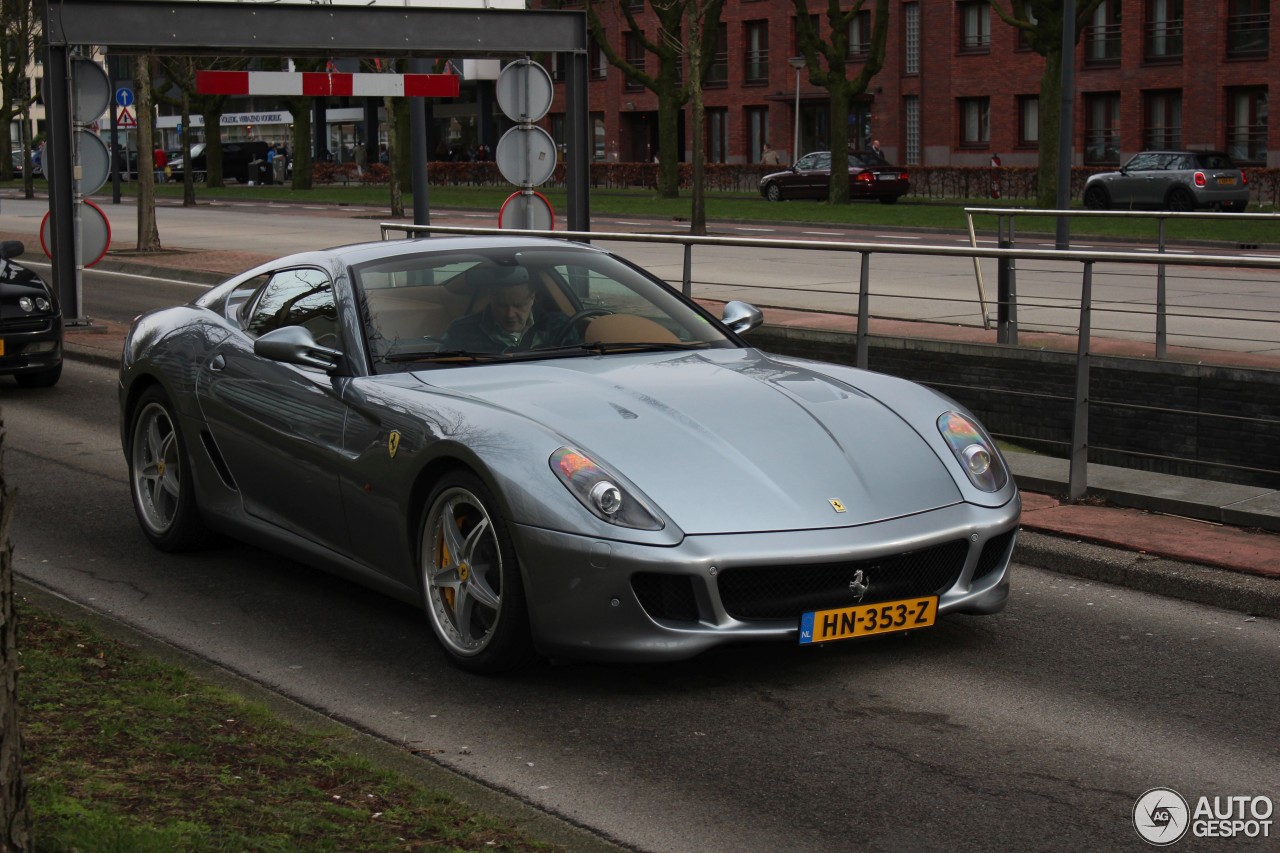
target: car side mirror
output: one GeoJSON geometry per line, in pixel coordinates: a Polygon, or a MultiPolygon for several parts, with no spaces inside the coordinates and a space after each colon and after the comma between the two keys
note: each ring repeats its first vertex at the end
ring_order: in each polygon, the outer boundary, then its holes
{"type": "Polygon", "coordinates": [[[0,241],[0,258],[6,259],[21,256],[25,251],[25,247],[23,242],[14,240],[0,241]]]}
{"type": "Polygon", "coordinates": [[[737,334],[745,334],[763,323],[763,313],[757,308],[749,303],[735,300],[726,303],[723,309],[721,322],[737,334]]]}
{"type": "Polygon", "coordinates": [[[327,371],[332,371],[337,368],[342,351],[319,346],[310,330],[297,325],[278,328],[259,337],[254,343],[254,353],[261,357],[283,363],[317,368],[327,371]]]}

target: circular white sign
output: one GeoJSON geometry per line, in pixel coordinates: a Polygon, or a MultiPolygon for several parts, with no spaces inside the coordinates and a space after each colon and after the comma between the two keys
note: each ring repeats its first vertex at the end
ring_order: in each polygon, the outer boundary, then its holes
{"type": "Polygon", "coordinates": [[[495,152],[495,161],[503,177],[511,183],[521,186],[535,186],[543,184],[552,177],[556,166],[556,148],[553,138],[545,129],[535,125],[522,124],[511,128],[500,139],[495,152]]]}
{"type": "Polygon", "coordinates": [[[71,64],[72,114],[72,122],[80,124],[88,124],[98,119],[107,109],[111,101],[112,89],[107,73],[99,63],[88,59],[73,59],[71,64]]]}
{"type": "Polygon", "coordinates": [[[75,133],[76,148],[78,153],[78,162],[81,168],[80,185],[80,193],[87,195],[94,193],[104,185],[110,174],[110,154],[105,142],[96,134],[82,128],[75,133]]]}
{"type": "MultiPolygon", "coordinates": [[[[79,246],[79,265],[88,268],[99,262],[106,254],[111,235],[109,222],[104,212],[94,203],[86,199],[75,207],[79,218],[80,241],[79,246]]],[[[40,236],[41,245],[47,256],[52,258],[51,211],[46,213],[41,225],[40,236]]]]}
{"type": "Polygon", "coordinates": [[[554,230],[554,213],[549,201],[539,193],[531,191],[514,192],[499,209],[498,228],[546,231],[554,230]]]}
{"type": "Polygon", "coordinates": [[[508,64],[500,73],[495,84],[496,99],[504,114],[513,121],[536,122],[546,115],[552,103],[554,92],[551,76],[541,64],[528,59],[521,59],[508,64]]]}

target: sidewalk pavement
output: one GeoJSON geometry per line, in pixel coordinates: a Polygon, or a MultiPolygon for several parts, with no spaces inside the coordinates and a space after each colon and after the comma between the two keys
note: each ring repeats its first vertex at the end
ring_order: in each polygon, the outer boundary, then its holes
{"type": "MultiPolygon", "coordinates": [[[[1258,615],[1280,618],[1280,491],[1218,483],[1090,464],[1091,497],[1076,503],[1059,498],[1067,493],[1068,461],[1018,452],[1008,456],[1025,504],[1015,560],[1054,571],[1258,615]]],[[[196,250],[142,255],[112,252],[96,268],[212,284],[271,258],[248,252],[196,250]]],[[[117,366],[126,329],[124,324],[94,321],[88,325],[69,327],[65,338],[67,356],[117,366]]],[[[796,328],[852,331],[857,319],[849,316],[770,309],[768,323],[796,328]]],[[[874,333],[932,338],[921,327],[955,338],[966,333],[962,327],[878,321],[874,333]]],[[[1038,345],[1075,348],[1073,338],[1040,341],[1038,345]]],[[[1123,351],[1125,342],[1111,341],[1100,344],[1099,351],[1123,351]]],[[[1270,364],[1249,366],[1280,366],[1273,357],[1270,364]]]]}

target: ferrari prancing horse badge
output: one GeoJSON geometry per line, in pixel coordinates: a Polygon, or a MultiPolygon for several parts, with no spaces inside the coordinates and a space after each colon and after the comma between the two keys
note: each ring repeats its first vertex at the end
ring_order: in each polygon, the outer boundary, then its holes
{"type": "Polygon", "coordinates": [[[387,447],[389,455],[392,459],[396,456],[400,442],[401,436],[398,431],[392,430],[388,436],[387,447]]]}

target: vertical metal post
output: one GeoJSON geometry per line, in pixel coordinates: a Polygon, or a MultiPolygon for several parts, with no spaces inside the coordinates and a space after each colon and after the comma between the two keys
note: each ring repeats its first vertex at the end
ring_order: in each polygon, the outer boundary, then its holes
{"type": "MultiPolygon", "coordinates": [[[[1007,343],[1014,346],[1018,346],[1017,293],[1017,273],[1016,258],[1009,258],[1008,263],[1008,301],[1007,318],[1008,322],[1007,337],[1007,343]]],[[[1009,216],[1008,241],[1009,248],[1013,248],[1015,244],[1015,217],[1009,216]]]]}
{"type": "Polygon", "coordinates": [[[870,253],[862,251],[861,255],[857,329],[856,336],[856,366],[861,369],[868,369],[869,329],[869,317],[870,275],[869,271],[870,253]]]}
{"type": "MultiPolygon", "coordinates": [[[[583,52],[561,55],[567,60],[566,99],[566,132],[567,136],[566,167],[568,218],[568,229],[574,231],[591,231],[589,197],[591,136],[588,101],[588,56],[583,52]]],[[[587,44],[584,15],[582,43],[587,44]]]]}
{"type": "MultiPolygon", "coordinates": [[[[430,213],[428,165],[429,161],[427,135],[428,135],[426,102],[424,98],[414,97],[409,99],[411,183],[411,190],[413,197],[413,221],[415,225],[430,225],[430,213]]],[[[431,64],[425,59],[414,57],[409,59],[408,66],[410,73],[425,73],[431,70],[431,64]]]]}
{"type": "Polygon", "coordinates": [[[683,256],[684,260],[683,267],[682,292],[685,297],[692,298],[691,284],[692,264],[692,243],[685,243],[683,249],[683,256]]]}
{"type": "MultiPolygon", "coordinates": [[[[1165,263],[1158,263],[1157,269],[1156,320],[1156,357],[1164,360],[1167,356],[1167,315],[1166,292],[1166,267],[1165,263]]],[[[1165,240],[1165,218],[1161,216],[1158,220],[1158,252],[1162,254],[1166,251],[1165,240]]]]}
{"type": "MultiPolygon", "coordinates": [[[[1058,144],[1057,183],[1055,205],[1060,211],[1069,208],[1071,197],[1071,168],[1073,160],[1075,84],[1074,73],[1076,36],[1075,31],[1076,5],[1075,0],[1063,0],[1063,26],[1061,47],[1060,98],[1060,120],[1058,144]]],[[[1069,249],[1070,218],[1065,215],[1057,217],[1056,232],[1056,249],[1069,249]]]]}
{"type": "Polygon", "coordinates": [[[1088,488],[1088,429],[1089,425],[1088,410],[1090,394],[1090,371],[1091,297],[1093,262],[1088,260],[1084,266],[1082,286],[1074,406],[1074,413],[1068,489],[1068,499],[1078,500],[1084,497],[1088,488]]]}
{"type": "MultiPolygon", "coordinates": [[[[80,318],[83,310],[78,300],[79,283],[77,273],[79,253],[75,238],[75,201],[72,162],[72,121],[70,66],[70,47],[50,43],[46,47],[45,87],[49,133],[43,163],[48,186],[50,227],[51,283],[58,296],[64,317],[80,318]]],[[[55,5],[50,4],[45,17],[45,33],[53,32],[50,16],[57,14],[55,5]]]]}

